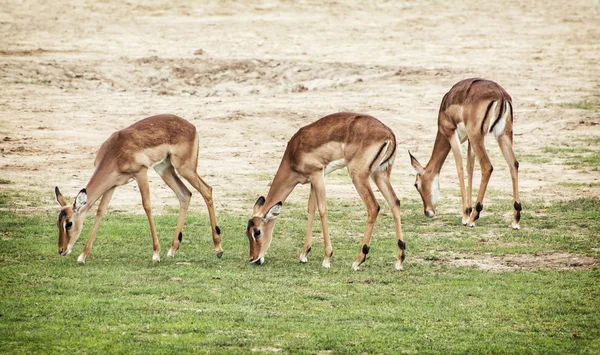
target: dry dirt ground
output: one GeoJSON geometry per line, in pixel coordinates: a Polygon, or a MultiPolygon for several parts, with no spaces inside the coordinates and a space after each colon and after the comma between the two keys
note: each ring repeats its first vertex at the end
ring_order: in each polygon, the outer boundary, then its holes
{"type": "MultiPolygon", "coordinates": [[[[325,115],[340,111],[355,111],[374,115],[395,131],[400,149],[393,172],[393,182],[399,197],[415,199],[414,174],[405,150],[409,149],[425,164],[435,138],[437,113],[442,96],[456,81],[475,76],[496,80],[512,95],[515,109],[515,147],[520,163],[520,188],[522,201],[600,196],[598,169],[575,167],[544,151],[545,147],[582,145],[600,135],[600,110],[578,108],[580,103],[600,102],[600,2],[587,0],[532,2],[464,1],[460,2],[416,1],[379,2],[329,1],[209,1],[205,2],[131,1],[4,1],[0,3],[0,188],[25,191],[45,198],[42,206],[23,203],[23,209],[56,210],[52,192],[56,185],[71,199],[92,174],[94,153],[112,132],[142,118],[159,113],[173,113],[194,122],[200,134],[199,174],[213,186],[217,210],[232,210],[250,214],[249,201],[266,192],[288,140],[297,129],[325,115]],[[564,183],[592,183],[587,186],[564,187],[564,183]]],[[[490,138],[487,143],[495,169],[489,188],[499,193],[488,198],[511,200],[509,172],[495,142],[490,138]]],[[[442,199],[447,211],[458,210],[458,187],[453,160],[449,158],[441,174],[442,199]]],[[[132,183],[117,190],[111,205],[113,209],[142,212],[137,186],[132,183]]],[[[178,206],[174,195],[153,171],[150,175],[154,209],[178,206]]],[[[332,178],[327,186],[329,198],[358,199],[349,179],[332,178]]],[[[289,197],[294,201],[305,201],[309,190],[304,185],[289,197]]],[[[197,193],[190,210],[205,212],[204,204],[197,193]]]]}

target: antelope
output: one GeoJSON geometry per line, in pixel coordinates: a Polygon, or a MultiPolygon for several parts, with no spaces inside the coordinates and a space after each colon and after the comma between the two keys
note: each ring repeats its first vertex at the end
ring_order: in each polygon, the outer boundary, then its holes
{"type": "Polygon", "coordinates": [[[401,271],[405,255],[405,243],[402,237],[400,203],[390,183],[390,176],[396,153],[396,141],[394,133],[380,121],[371,116],[348,112],[342,112],[326,116],[302,128],[290,139],[266,197],[260,196],[254,205],[252,217],[248,222],[246,233],[250,243],[250,263],[262,264],[271,243],[274,225],[284,202],[296,185],[310,183],[310,195],[308,201],[308,220],[303,250],[300,256],[300,262],[306,263],[308,254],[311,250],[313,220],[317,207],[319,211],[325,248],[325,255],[322,266],[329,269],[333,251],[328,230],[326,198],[324,179],[325,175],[346,166],[351,179],[367,209],[367,223],[361,247],[352,268],[356,271],[366,259],[374,226],[380,207],[369,183],[371,177],[392,209],[398,249],[398,255],[395,268],[401,271]]]}
{"type": "Polygon", "coordinates": [[[519,165],[513,150],[513,109],[511,97],[503,88],[493,81],[475,78],[458,81],[442,99],[438,117],[438,129],[431,157],[424,168],[409,151],[411,163],[416,172],[415,186],[421,196],[424,206],[424,212],[427,217],[434,217],[439,193],[439,174],[448,154],[452,150],[456,164],[462,199],[462,224],[473,227],[483,208],[483,199],[493,168],[484,145],[485,134],[493,133],[499,145],[501,151],[509,167],[512,181],[514,214],[512,224],[512,229],[519,230],[521,206],[518,194],[518,171],[519,165]],[[482,170],[480,186],[476,201],[475,209],[472,208],[472,186],[474,162],[476,156],[482,170]],[[467,161],[468,187],[465,193],[463,167],[460,145],[468,140],[467,161]]]}
{"type": "Polygon", "coordinates": [[[141,194],[143,207],[147,216],[153,241],[153,262],[160,261],[160,247],[151,211],[148,169],[152,167],[170,188],[175,192],[180,204],[179,214],[174,239],[167,256],[174,256],[182,241],[182,230],[192,194],[178,176],[176,172],[189,182],[203,197],[208,209],[212,232],[212,236],[217,257],[221,257],[223,252],[221,247],[220,230],[216,223],[211,186],[204,182],[197,173],[198,153],[198,136],[195,126],[182,118],[172,115],[159,115],[146,118],[112,134],[101,146],[94,163],[95,171],[84,189],[78,193],[73,204],[69,204],[56,186],[54,195],[61,208],[57,222],[59,232],[58,253],[64,256],[70,254],[74,245],[81,233],[85,216],[97,200],[101,198],[97,211],[94,224],[82,253],[77,260],[79,264],[85,264],[86,258],[90,252],[101,219],[113,195],[115,188],[132,180],[136,181],[141,194]]]}

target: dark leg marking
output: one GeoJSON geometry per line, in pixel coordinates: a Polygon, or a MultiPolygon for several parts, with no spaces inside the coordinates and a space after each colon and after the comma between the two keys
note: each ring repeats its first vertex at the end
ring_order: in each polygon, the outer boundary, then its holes
{"type": "Polygon", "coordinates": [[[362,248],[362,251],[365,255],[368,254],[370,249],[368,245],[364,244],[362,248]]]}
{"type": "Polygon", "coordinates": [[[520,213],[522,209],[522,207],[520,203],[516,202],[514,204],[514,208],[517,212],[516,217],[516,221],[519,222],[520,220],[520,213]]]}
{"type": "Polygon", "coordinates": [[[398,240],[397,245],[398,243],[398,248],[402,250],[405,250],[406,249],[406,245],[404,241],[402,240],[398,240]]]}
{"type": "Polygon", "coordinates": [[[519,162],[517,161],[515,161],[514,165],[517,170],[519,169],[519,162]]]}
{"type": "Polygon", "coordinates": [[[178,236],[178,239],[181,244],[182,241],[182,232],[180,232],[178,236]]]}
{"type": "Polygon", "coordinates": [[[333,251],[331,251],[331,252],[328,256],[330,259],[332,257],[333,253],[333,251]]]}
{"type": "Polygon", "coordinates": [[[465,209],[465,213],[468,215],[470,215],[472,212],[472,207],[469,207],[465,209]]]}
{"type": "Polygon", "coordinates": [[[396,204],[399,208],[401,205],[401,203],[399,199],[396,200],[396,204]]]}
{"type": "Polygon", "coordinates": [[[306,252],[306,255],[311,252],[311,249],[313,248],[309,247],[306,252]]]}
{"type": "Polygon", "coordinates": [[[476,216],[474,220],[480,219],[479,218],[480,213],[483,209],[483,205],[479,202],[477,202],[476,207],[476,212],[477,212],[476,216]]]}
{"type": "Polygon", "coordinates": [[[398,240],[398,246],[402,251],[401,258],[401,262],[404,262],[405,258],[405,253],[406,245],[404,241],[402,240],[398,240]]]}
{"type": "Polygon", "coordinates": [[[377,212],[379,213],[381,208],[379,204],[377,206],[377,212]]]}
{"type": "Polygon", "coordinates": [[[215,228],[216,230],[216,232],[219,236],[221,233],[221,231],[219,227],[217,226],[215,228]]]}

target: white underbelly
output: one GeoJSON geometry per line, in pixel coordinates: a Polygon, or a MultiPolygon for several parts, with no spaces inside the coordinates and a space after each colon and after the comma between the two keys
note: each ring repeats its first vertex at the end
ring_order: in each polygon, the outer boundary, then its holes
{"type": "Polygon", "coordinates": [[[335,160],[331,162],[325,167],[324,171],[324,175],[326,175],[336,170],[342,169],[342,168],[346,167],[346,163],[344,159],[343,158],[341,159],[335,160]]]}
{"type": "Polygon", "coordinates": [[[456,132],[457,132],[460,143],[464,143],[468,138],[468,136],[466,128],[463,122],[460,122],[457,126],[456,132]]]}

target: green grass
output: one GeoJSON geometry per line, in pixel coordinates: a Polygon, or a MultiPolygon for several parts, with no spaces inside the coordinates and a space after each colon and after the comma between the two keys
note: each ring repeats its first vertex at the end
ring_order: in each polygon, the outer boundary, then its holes
{"type": "Polygon", "coordinates": [[[111,212],[102,222],[94,247],[84,267],[76,264],[94,217],[90,216],[71,257],[58,257],[55,214],[14,214],[14,194],[5,191],[2,203],[9,208],[0,211],[0,353],[62,352],[105,353],[266,353],[277,351],[288,353],[470,353],[477,354],[500,353],[598,353],[600,349],[600,272],[597,268],[563,271],[550,269],[495,273],[441,263],[438,256],[451,251],[473,256],[565,252],[575,255],[600,256],[600,200],[582,199],[551,204],[541,201],[523,202],[522,231],[510,230],[511,202],[491,197],[475,229],[460,226],[460,216],[443,212],[450,207],[441,200],[435,220],[424,218],[421,203],[415,200],[403,201],[403,230],[408,249],[404,272],[393,270],[396,252],[391,214],[383,201],[368,260],[357,273],[349,269],[359,249],[365,224],[365,211],[360,201],[328,201],[334,256],[329,271],[321,267],[323,248],[318,221],[314,229],[315,241],[307,264],[297,263],[304,239],[306,208],[305,203],[286,203],[275,229],[273,243],[263,266],[247,264],[247,240],[244,234],[247,216],[218,211],[225,253],[222,259],[215,258],[206,215],[191,213],[186,222],[182,246],[175,258],[166,258],[176,220],[175,213],[155,217],[162,248],[162,262],[153,265],[150,233],[145,216],[111,212]]]}
{"type": "Polygon", "coordinates": [[[566,103],[562,103],[558,105],[561,107],[574,109],[591,110],[596,111],[600,110],[600,102],[596,101],[595,101],[583,100],[585,101],[566,103]]]}
{"type": "Polygon", "coordinates": [[[550,156],[558,158],[566,164],[577,168],[581,170],[585,170],[598,171],[600,164],[600,137],[584,137],[582,138],[577,138],[550,146],[543,147],[541,151],[548,157],[550,156]]]}

